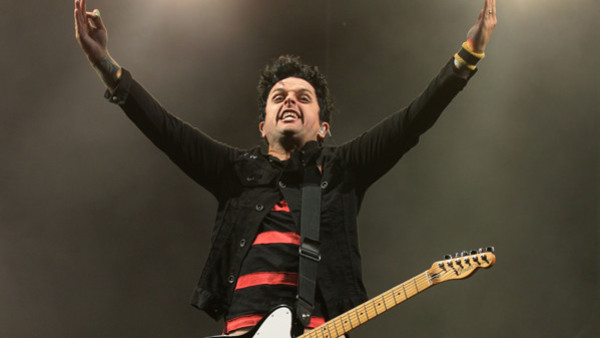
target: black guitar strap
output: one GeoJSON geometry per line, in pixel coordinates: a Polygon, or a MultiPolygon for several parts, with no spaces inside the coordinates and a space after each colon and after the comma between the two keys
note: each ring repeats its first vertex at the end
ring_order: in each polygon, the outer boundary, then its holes
{"type": "Polygon", "coordinates": [[[304,177],[302,190],[301,209],[301,242],[299,250],[299,262],[298,291],[296,309],[296,315],[304,327],[309,325],[315,301],[317,269],[321,258],[319,237],[321,202],[321,190],[320,186],[321,176],[320,172],[316,165],[310,165],[304,168],[304,177]]]}

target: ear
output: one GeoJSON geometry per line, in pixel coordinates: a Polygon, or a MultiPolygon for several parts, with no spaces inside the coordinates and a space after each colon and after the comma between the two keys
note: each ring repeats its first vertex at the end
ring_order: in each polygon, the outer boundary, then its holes
{"type": "Polygon", "coordinates": [[[326,136],[329,130],[329,125],[327,122],[323,122],[322,121],[321,126],[317,134],[319,138],[324,139],[326,136]]]}
{"type": "Polygon", "coordinates": [[[264,121],[260,121],[262,122],[259,122],[258,128],[261,134],[261,137],[264,138],[266,137],[264,130],[264,121]]]}

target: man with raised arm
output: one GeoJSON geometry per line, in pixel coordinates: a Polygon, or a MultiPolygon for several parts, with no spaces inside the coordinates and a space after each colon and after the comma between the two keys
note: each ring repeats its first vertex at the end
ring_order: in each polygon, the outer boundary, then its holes
{"type": "Polygon", "coordinates": [[[259,80],[259,131],[269,147],[265,154],[259,148],[239,149],[216,141],[201,131],[172,115],[164,108],[123,68],[110,56],[107,46],[107,32],[98,10],[87,12],[85,0],[76,0],[74,13],[76,38],[89,61],[107,87],[106,98],[119,106],[144,134],[189,176],[216,197],[218,205],[209,254],[192,299],[192,304],[217,320],[224,317],[224,335],[238,335],[249,331],[273,308],[282,304],[292,307],[297,305],[299,262],[299,246],[304,245],[300,227],[303,207],[303,189],[308,177],[316,178],[320,192],[320,223],[317,242],[318,258],[313,302],[308,303],[309,315],[300,320],[306,329],[312,328],[366,301],[366,294],[362,279],[357,233],[357,216],[367,188],[390,169],[410,149],[418,143],[420,135],[430,128],[445,108],[476,71],[476,63],[483,58],[485,49],[496,23],[496,0],[486,0],[475,24],[468,32],[466,41],[421,94],[405,108],[391,115],[358,137],[339,146],[324,146],[322,142],[329,130],[330,115],[333,107],[325,77],[316,68],[302,63],[296,56],[283,55],[264,68],[259,80]]]}

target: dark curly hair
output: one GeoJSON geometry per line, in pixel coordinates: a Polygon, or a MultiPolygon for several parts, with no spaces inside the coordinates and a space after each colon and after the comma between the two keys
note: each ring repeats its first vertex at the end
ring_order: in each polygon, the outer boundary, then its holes
{"type": "Polygon", "coordinates": [[[327,82],[324,75],[320,72],[316,66],[310,66],[302,62],[298,56],[288,55],[282,55],[277,58],[265,66],[260,76],[257,88],[258,92],[258,113],[259,121],[264,121],[265,117],[265,109],[270,91],[277,82],[289,77],[295,77],[303,79],[310,83],[314,87],[320,108],[319,117],[321,122],[330,122],[332,112],[334,108],[333,101],[330,95],[327,82]]]}

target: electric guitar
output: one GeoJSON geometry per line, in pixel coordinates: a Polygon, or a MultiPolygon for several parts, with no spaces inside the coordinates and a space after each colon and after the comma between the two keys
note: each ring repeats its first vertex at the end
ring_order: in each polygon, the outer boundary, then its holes
{"type": "MultiPolygon", "coordinates": [[[[292,309],[286,305],[278,306],[267,315],[252,330],[238,337],[245,338],[337,338],[385,312],[395,306],[437,284],[447,281],[468,278],[480,268],[488,268],[494,265],[495,261],[494,248],[489,246],[486,250],[480,249],[476,251],[457,253],[454,257],[447,255],[444,260],[436,262],[426,271],[387,291],[306,333],[301,333],[305,330],[298,324],[292,309]]],[[[219,335],[206,338],[220,338],[232,336],[219,335]]]]}

